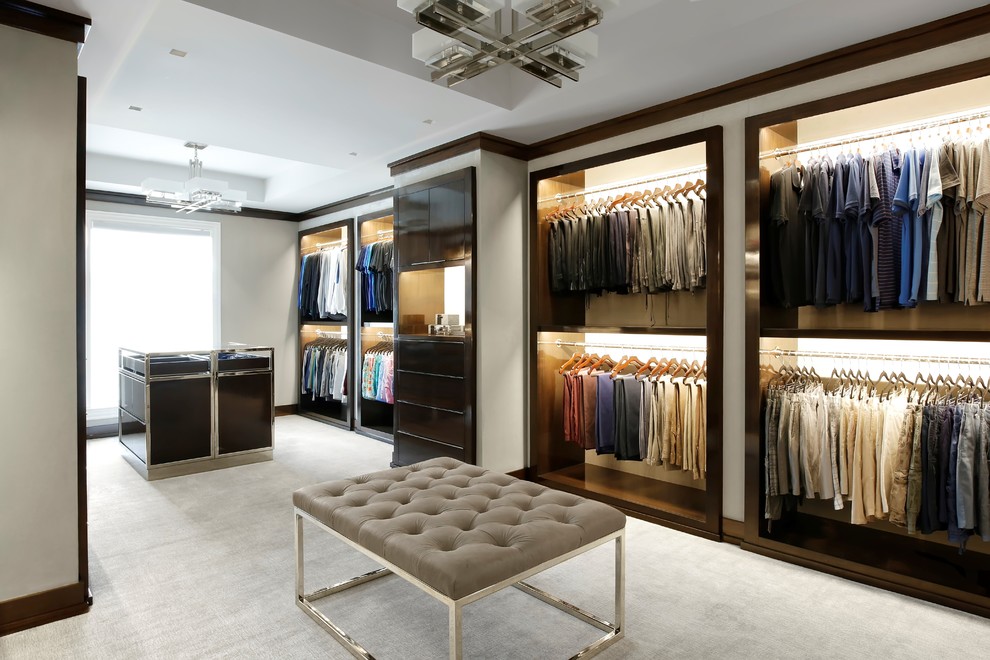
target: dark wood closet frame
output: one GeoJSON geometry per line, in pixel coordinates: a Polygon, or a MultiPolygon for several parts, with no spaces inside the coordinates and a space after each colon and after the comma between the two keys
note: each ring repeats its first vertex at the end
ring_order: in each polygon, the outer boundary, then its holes
{"type": "MultiPolygon", "coordinates": [[[[723,357],[724,333],[724,237],[723,186],[724,176],[723,127],[718,125],[532,172],[529,185],[530,195],[529,251],[530,255],[529,404],[529,466],[526,471],[528,479],[608,503],[635,517],[714,540],[722,540],[723,466],[722,462],[724,363],[723,357]],[[531,409],[538,391],[538,341],[540,332],[579,332],[706,336],[708,369],[707,416],[707,466],[704,522],[616,497],[608,496],[544,479],[541,475],[537,442],[540,412],[531,409]],[[706,164],[707,219],[706,230],[708,268],[706,287],[706,328],[548,325],[540,326],[540,302],[548,285],[545,259],[540,250],[538,211],[538,185],[540,181],[634,158],[696,144],[705,142],[706,164]]],[[[566,305],[583,305],[583,296],[561,302],[566,305]]]]}
{"type": "MultiPolygon", "coordinates": [[[[354,280],[355,303],[354,315],[355,339],[358,343],[355,347],[355,370],[354,379],[355,387],[359,387],[359,376],[363,358],[362,333],[365,320],[363,281],[360,281],[357,271],[354,271],[354,280]]],[[[380,402],[372,402],[372,405],[392,407],[392,433],[387,433],[364,424],[364,407],[366,400],[355,391],[354,407],[355,405],[354,430],[359,434],[391,444],[394,442],[394,404],[388,404],[380,402]]],[[[355,245],[358,251],[362,245],[362,230],[364,223],[381,221],[390,217],[394,228],[394,209],[390,208],[358,216],[356,220],[355,245]]],[[[395,289],[393,285],[393,310],[391,316],[391,322],[392,326],[389,332],[394,334],[396,317],[395,308],[395,289]]],[[[353,259],[356,266],[357,251],[353,259]]]]}
{"type": "Polygon", "coordinates": [[[764,555],[990,618],[990,588],[984,587],[984,595],[951,586],[952,577],[978,589],[977,582],[990,576],[990,555],[969,551],[959,558],[957,548],[916,537],[901,536],[884,530],[803,515],[785,538],[771,538],[764,519],[763,450],[761,443],[761,393],[759,383],[760,345],[762,337],[966,341],[990,342],[990,331],[971,328],[913,329],[900,324],[892,329],[798,328],[796,311],[762,307],[760,264],[761,203],[767,203],[768,180],[761,181],[760,158],[762,129],[789,124],[794,134],[778,134],[778,144],[762,145],[763,149],[796,143],[796,122],[801,119],[989,76],[990,62],[988,58],[746,118],[745,128],[746,221],[745,382],[746,391],[745,414],[745,532],[742,548],[764,555]],[[909,574],[925,561],[946,571],[941,582],[909,574]],[[864,557],[873,557],[875,566],[862,561],[864,557]]]}
{"type": "MultiPolygon", "coordinates": [[[[477,179],[476,168],[472,166],[404,186],[393,191],[393,216],[396,229],[394,233],[395,247],[394,327],[394,337],[396,349],[396,383],[401,364],[398,352],[400,343],[403,339],[411,341],[463,341],[465,356],[465,401],[464,414],[466,433],[462,460],[473,465],[478,457],[476,409],[479,404],[477,397],[477,340],[479,332],[477,325],[477,268],[474,263],[476,256],[478,213],[477,202],[477,179]],[[465,266],[465,311],[462,323],[465,327],[465,334],[463,338],[400,333],[402,307],[400,303],[400,275],[405,272],[411,272],[436,268],[437,264],[401,266],[399,234],[399,197],[453,182],[463,179],[465,186],[465,202],[469,215],[469,227],[464,236],[464,259],[443,262],[442,267],[465,266]]],[[[390,466],[395,467],[409,464],[401,461],[397,441],[390,466]]]]}
{"type": "MultiPolygon", "coordinates": [[[[310,395],[300,394],[298,414],[302,416],[353,431],[355,415],[355,380],[354,369],[355,341],[360,339],[355,334],[354,288],[356,271],[354,271],[355,255],[355,223],[353,217],[333,222],[300,232],[298,262],[301,268],[302,261],[303,239],[309,236],[333,230],[344,229],[347,235],[348,262],[347,266],[351,272],[351,290],[347,292],[348,310],[346,321],[342,323],[334,321],[305,321],[297,305],[298,328],[300,343],[296,359],[300,367],[300,379],[301,377],[302,353],[305,343],[302,338],[303,326],[322,326],[347,328],[348,348],[347,401],[343,404],[345,420],[340,420],[331,416],[322,414],[314,410],[307,410],[305,398],[310,395]]],[[[297,273],[297,282],[301,275],[297,273]]]]}

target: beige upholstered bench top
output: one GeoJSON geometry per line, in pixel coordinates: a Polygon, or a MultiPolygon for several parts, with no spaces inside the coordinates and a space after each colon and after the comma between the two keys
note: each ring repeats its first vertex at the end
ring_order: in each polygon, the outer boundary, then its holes
{"type": "Polygon", "coordinates": [[[350,479],[327,482],[299,489],[292,495],[295,506],[347,538],[402,569],[443,594],[455,600],[498,583],[624,528],[625,515],[607,505],[447,458],[438,458],[411,466],[377,472],[350,479]]]}

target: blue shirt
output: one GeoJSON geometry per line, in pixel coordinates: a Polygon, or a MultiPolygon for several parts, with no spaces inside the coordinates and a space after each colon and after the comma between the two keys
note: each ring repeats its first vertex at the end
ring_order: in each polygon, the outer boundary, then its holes
{"type": "Polygon", "coordinates": [[[892,213],[901,218],[901,249],[900,282],[898,302],[902,307],[913,307],[917,306],[918,289],[920,284],[921,256],[921,234],[917,212],[920,169],[918,165],[918,152],[912,149],[905,152],[901,167],[901,173],[893,203],[892,213]]]}
{"type": "Polygon", "coordinates": [[[614,421],[614,383],[609,372],[607,372],[598,376],[596,399],[596,453],[601,454],[613,454],[615,450],[614,421]]]}

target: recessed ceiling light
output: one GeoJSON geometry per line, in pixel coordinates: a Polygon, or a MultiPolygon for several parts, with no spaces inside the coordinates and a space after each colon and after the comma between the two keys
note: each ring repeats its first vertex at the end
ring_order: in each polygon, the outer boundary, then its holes
{"type": "Polygon", "coordinates": [[[184,58],[188,54],[187,51],[184,51],[176,49],[170,49],[169,54],[177,57],[184,58]]]}
{"type": "Polygon", "coordinates": [[[356,156],[359,154],[356,152],[350,152],[349,155],[352,156],[356,156]]]}
{"type": "Polygon", "coordinates": [[[421,122],[428,125],[432,125],[434,122],[434,120],[429,118],[422,121],[424,122],[421,122]]]}
{"type": "Polygon", "coordinates": [[[140,112],[143,111],[143,107],[132,105],[130,105],[128,109],[132,111],[140,112]]]}

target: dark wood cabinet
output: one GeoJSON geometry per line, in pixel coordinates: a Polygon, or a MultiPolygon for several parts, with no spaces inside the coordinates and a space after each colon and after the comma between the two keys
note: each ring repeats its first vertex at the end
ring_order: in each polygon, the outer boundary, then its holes
{"type": "Polygon", "coordinates": [[[397,190],[394,197],[396,262],[395,425],[393,465],[406,465],[439,456],[448,456],[474,463],[476,453],[475,408],[474,287],[472,257],[475,229],[474,191],[476,170],[468,168],[397,190]],[[450,313],[447,287],[452,283],[451,277],[463,278],[464,300],[462,324],[464,336],[440,336],[425,334],[436,313],[450,313]]]}
{"type": "Polygon", "coordinates": [[[395,225],[395,237],[399,267],[422,264],[431,261],[430,228],[430,193],[429,189],[395,197],[396,212],[395,225]]]}
{"type": "Polygon", "coordinates": [[[429,212],[429,233],[430,259],[448,261],[463,260],[465,253],[465,236],[467,216],[464,180],[458,180],[430,189],[429,212]]]}
{"type": "Polygon", "coordinates": [[[461,178],[423,188],[419,183],[408,192],[399,193],[395,196],[397,260],[398,267],[424,267],[462,261],[465,257],[466,236],[472,226],[471,196],[467,194],[467,182],[461,178]]]}

